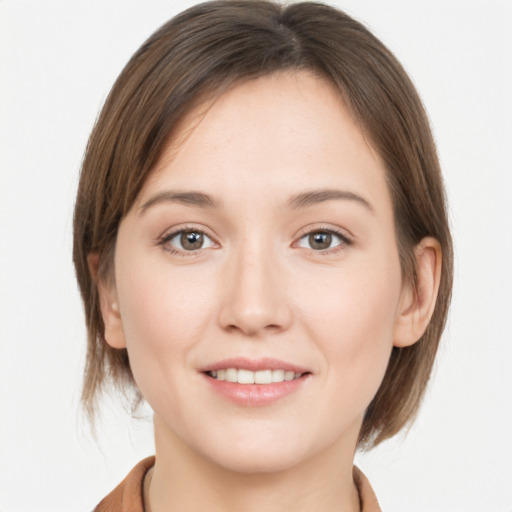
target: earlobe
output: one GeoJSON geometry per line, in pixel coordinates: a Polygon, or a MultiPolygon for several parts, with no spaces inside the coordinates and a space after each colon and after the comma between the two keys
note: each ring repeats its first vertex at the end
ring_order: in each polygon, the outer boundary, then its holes
{"type": "Polygon", "coordinates": [[[434,238],[426,236],[415,248],[416,270],[417,278],[416,287],[412,284],[406,284],[402,294],[402,299],[395,326],[394,346],[399,347],[411,346],[419,340],[425,331],[431,319],[436,303],[440,282],[442,259],[442,252],[439,242],[434,238]]]}
{"type": "Polygon", "coordinates": [[[90,253],[87,258],[90,272],[98,291],[99,303],[104,325],[104,337],[107,343],[113,348],[119,349],[126,348],[126,345],[116,288],[113,279],[106,279],[98,273],[100,257],[98,253],[90,253]]]}

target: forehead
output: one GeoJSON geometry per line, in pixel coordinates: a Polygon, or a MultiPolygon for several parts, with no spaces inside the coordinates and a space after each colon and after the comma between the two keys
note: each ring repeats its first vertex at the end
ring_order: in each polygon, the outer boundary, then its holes
{"type": "Polygon", "coordinates": [[[277,73],[238,84],[197,108],[182,120],[146,182],[141,194],[139,204],[149,194],[168,187],[205,190],[214,195],[239,197],[261,193],[268,197],[279,192],[292,194],[301,188],[312,188],[341,186],[366,195],[374,202],[383,185],[386,190],[385,169],[379,155],[373,150],[344,103],[339,92],[330,82],[307,71],[277,73]]]}

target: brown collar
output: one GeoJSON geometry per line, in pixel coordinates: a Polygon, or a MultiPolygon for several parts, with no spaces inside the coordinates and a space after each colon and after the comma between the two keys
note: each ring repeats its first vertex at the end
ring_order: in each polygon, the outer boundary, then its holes
{"type": "MultiPolygon", "coordinates": [[[[147,497],[151,475],[151,471],[155,462],[155,457],[151,456],[138,463],[127,476],[107,497],[102,500],[94,510],[94,512],[122,512],[126,511],[135,512],[145,512],[144,507],[144,502],[147,502],[147,497]]],[[[382,512],[374,492],[369,482],[363,473],[354,465],[353,472],[353,476],[359,495],[361,507],[361,512],[382,512]]]]}

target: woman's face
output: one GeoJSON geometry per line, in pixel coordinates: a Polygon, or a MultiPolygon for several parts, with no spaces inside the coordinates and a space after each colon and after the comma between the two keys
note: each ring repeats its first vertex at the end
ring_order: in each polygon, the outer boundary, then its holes
{"type": "Polygon", "coordinates": [[[190,116],[181,129],[180,144],[170,143],[127,216],[120,223],[115,254],[115,287],[109,295],[119,306],[119,329],[106,322],[106,338],[114,347],[126,346],[136,383],[155,412],[156,437],[227,468],[239,471],[270,471],[288,468],[333,450],[352,455],[365,410],[378,389],[385,372],[404,295],[395,235],[392,207],[383,164],[352,119],[332,85],[303,71],[260,78],[234,87],[201,113],[190,116]]]}

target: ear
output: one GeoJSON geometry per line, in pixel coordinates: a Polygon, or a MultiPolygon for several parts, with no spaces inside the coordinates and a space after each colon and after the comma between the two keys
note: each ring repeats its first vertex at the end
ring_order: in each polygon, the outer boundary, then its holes
{"type": "Polygon", "coordinates": [[[424,333],[430,321],[436,303],[440,282],[442,259],[442,251],[439,243],[435,238],[425,237],[414,249],[416,264],[417,281],[415,287],[412,283],[404,285],[400,306],[395,326],[394,339],[394,346],[399,347],[411,346],[419,340],[424,333]]]}
{"type": "Polygon", "coordinates": [[[98,292],[101,312],[104,325],[104,337],[107,343],[113,348],[119,349],[126,348],[126,343],[123,329],[122,322],[114,279],[106,279],[99,275],[100,253],[90,253],[87,258],[90,273],[96,285],[98,292]]]}

